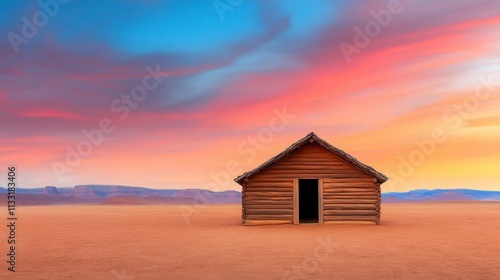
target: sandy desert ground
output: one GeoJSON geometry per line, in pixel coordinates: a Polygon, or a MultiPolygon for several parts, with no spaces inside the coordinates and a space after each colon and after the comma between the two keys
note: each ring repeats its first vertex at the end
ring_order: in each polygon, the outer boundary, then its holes
{"type": "MultiPolygon", "coordinates": [[[[17,265],[15,274],[8,272],[6,261],[1,262],[0,279],[115,279],[119,280],[146,279],[500,279],[500,203],[430,203],[426,204],[383,204],[382,225],[328,225],[240,226],[240,205],[209,205],[192,214],[187,223],[178,205],[158,206],[36,206],[19,208],[17,265]]],[[[6,230],[2,228],[1,233],[1,258],[6,260],[7,246],[5,240],[6,230]]]]}

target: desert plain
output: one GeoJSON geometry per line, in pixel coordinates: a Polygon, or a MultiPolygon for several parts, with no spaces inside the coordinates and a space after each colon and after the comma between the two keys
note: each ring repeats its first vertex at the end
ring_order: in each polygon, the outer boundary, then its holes
{"type": "MultiPolygon", "coordinates": [[[[197,208],[179,205],[84,205],[28,206],[18,208],[16,273],[8,272],[7,256],[6,228],[0,230],[1,254],[0,279],[106,279],[110,280],[155,279],[500,279],[500,202],[452,202],[446,203],[425,203],[383,204],[381,225],[303,225],[241,226],[241,206],[236,204],[222,205],[205,205],[197,208]]],[[[2,221],[7,218],[3,212],[2,221]]]]}

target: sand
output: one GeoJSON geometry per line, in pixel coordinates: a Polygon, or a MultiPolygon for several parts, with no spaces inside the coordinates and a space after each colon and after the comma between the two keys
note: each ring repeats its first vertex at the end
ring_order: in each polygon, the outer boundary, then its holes
{"type": "MultiPolygon", "coordinates": [[[[190,215],[188,220],[181,214],[190,209],[175,205],[145,206],[32,206],[18,208],[17,241],[17,273],[8,273],[6,260],[7,246],[5,239],[7,229],[0,229],[1,247],[0,279],[60,279],[291,279],[500,279],[500,203],[430,203],[426,204],[383,204],[381,225],[324,225],[240,226],[240,205],[212,205],[203,207],[190,215]]],[[[6,222],[6,214],[0,218],[6,222]]]]}

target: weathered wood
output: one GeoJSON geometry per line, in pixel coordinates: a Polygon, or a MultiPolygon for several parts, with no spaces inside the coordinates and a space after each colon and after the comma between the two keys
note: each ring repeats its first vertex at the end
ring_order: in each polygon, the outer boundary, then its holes
{"type": "Polygon", "coordinates": [[[279,179],[279,180],[288,179],[307,179],[307,178],[311,179],[315,178],[320,179],[335,177],[345,178],[349,178],[352,180],[359,179],[363,178],[363,177],[353,174],[338,174],[327,172],[305,173],[307,172],[293,172],[289,172],[276,174],[266,175],[260,175],[259,173],[259,179],[268,180],[272,178],[279,179]]]}
{"type": "Polygon", "coordinates": [[[283,187],[286,188],[290,188],[292,187],[292,183],[291,179],[290,181],[262,181],[254,180],[256,181],[252,181],[247,184],[246,183],[246,188],[267,187],[271,186],[277,188],[283,187]]]}
{"type": "Polygon", "coordinates": [[[362,178],[356,178],[356,180],[354,180],[351,178],[325,178],[324,181],[325,186],[331,184],[339,184],[343,183],[356,182],[365,184],[373,184],[372,179],[372,177],[367,177],[369,176],[362,178]]]}
{"type": "Polygon", "coordinates": [[[378,222],[376,221],[359,221],[347,220],[345,221],[325,221],[324,224],[367,224],[371,225],[378,224],[378,222]]]}
{"type": "Polygon", "coordinates": [[[330,171],[343,171],[347,172],[354,173],[349,167],[346,167],[342,165],[332,165],[318,164],[314,165],[310,164],[305,164],[299,163],[301,164],[289,164],[285,165],[281,164],[271,167],[273,171],[284,170],[305,171],[309,171],[323,170],[327,172],[330,171]]]}
{"type": "Polygon", "coordinates": [[[374,190],[366,189],[355,190],[343,189],[344,190],[334,191],[330,191],[332,190],[326,191],[325,189],[324,194],[327,195],[337,195],[341,196],[358,195],[379,195],[378,191],[374,190]]]}
{"type": "Polygon", "coordinates": [[[379,212],[375,210],[325,210],[324,212],[325,216],[370,216],[374,216],[378,215],[379,212]]]}
{"type": "Polygon", "coordinates": [[[318,193],[319,223],[352,221],[357,222],[379,222],[380,212],[380,185],[370,176],[352,164],[314,143],[303,147],[250,178],[244,185],[242,195],[242,216],[245,224],[266,224],[299,223],[298,206],[298,179],[318,179],[318,193]]]}
{"type": "Polygon", "coordinates": [[[293,210],[291,209],[252,209],[246,208],[245,210],[245,214],[246,214],[248,218],[248,215],[291,215],[293,214],[293,210]]]}
{"type": "Polygon", "coordinates": [[[290,203],[292,202],[292,198],[288,197],[244,197],[243,203],[247,203],[248,202],[253,204],[257,204],[262,203],[266,204],[270,203],[277,204],[284,203],[282,204],[290,203]]]}
{"type": "Polygon", "coordinates": [[[293,215],[292,214],[286,215],[288,214],[276,215],[248,215],[247,213],[246,218],[246,220],[291,220],[293,219],[293,215]]]}
{"type": "Polygon", "coordinates": [[[340,195],[341,194],[324,194],[323,197],[325,199],[378,199],[379,197],[379,195],[375,194],[365,194],[361,195],[355,194],[346,194],[348,193],[340,195]]]}
{"type": "Polygon", "coordinates": [[[374,204],[378,202],[380,200],[376,199],[324,199],[324,201],[325,205],[334,204],[374,204]]]}
{"type": "Polygon", "coordinates": [[[378,188],[378,186],[374,184],[360,182],[356,182],[354,178],[352,182],[339,182],[324,184],[325,188],[332,188],[332,189],[348,187],[349,188],[378,188]]]}
{"type": "Polygon", "coordinates": [[[245,193],[250,193],[269,192],[285,192],[292,193],[293,190],[290,188],[275,188],[269,187],[267,188],[249,188],[245,190],[245,193]]]}
{"type": "Polygon", "coordinates": [[[371,221],[376,222],[380,220],[377,217],[373,216],[325,216],[324,219],[326,221],[371,221]]]}
{"type": "Polygon", "coordinates": [[[378,210],[381,208],[377,206],[372,204],[331,204],[323,207],[324,211],[329,210],[378,210]]]}
{"type": "Polygon", "coordinates": [[[351,171],[347,170],[341,170],[333,168],[329,169],[324,169],[306,170],[278,169],[268,170],[260,175],[262,179],[271,176],[278,178],[293,178],[289,176],[305,177],[310,176],[315,176],[319,177],[322,176],[328,178],[328,177],[351,178],[362,178],[366,175],[355,173],[348,173],[351,171]]]}
{"type": "Polygon", "coordinates": [[[361,195],[379,195],[378,191],[374,190],[370,190],[366,189],[365,190],[361,189],[358,191],[354,190],[342,189],[344,190],[336,191],[326,191],[325,189],[324,194],[327,195],[335,195],[342,196],[361,195]]]}
{"type": "Polygon", "coordinates": [[[291,204],[277,204],[273,203],[259,204],[252,204],[245,205],[245,208],[248,209],[287,209],[291,210],[292,209],[291,204]]]}
{"type": "Polygon", "coordinates": [[[349,196],[342,196],[330,195],[326,195],[325,194],[324,199],[378,199],[378,197],[377,195],[373,195],[367,196],[368,195],[362,196],[355,196],[357,195],[349,196]]]}
{"type": "Polygon", "coordinates": [[[294,223],[290,220],[244,220],[243,224],[246,225],[250,226],[253,225],[273,225],[286,224],[290,224],[294,223]]]}
{"type": "Polygon", "coordinates": [[[333,193],[352,192],[370,192],[377,193],[377,189],[372,187],[361,188],[349,187],[336,188],[326,187],[324,190],[325,193],[333,193]]]}
{"type": "Polygon", "coordinates": [[[262,172],[273,173],[277,173],[277,171],[286,170],[291,170],[303,172],[308,172],[320,170],[326,172],[330,171],[331,172],[342,171],[351,174],[367,175],[360,171],[354,170],[350,166],[334,165],[329,165],[319,164],[315,165],[307,164],[297,163],[293,165],[287,165],[277,164],[271,167],[267,170],[262,172]]]}
{"type": "Polygon", "coordinates": [[[291,192],[292,190],[292,185],[290,182],[290,185],[286,187],[282,187],[282,186],[275,187],[271,184],[259,186],[254,186],[245,188],[245,191],[256,191],[261,190],[263,189],[267,191],[267,189],[274,189],[277,191],[287,191],[287,190],[291,192]]]}
{"type": "Polygon", "coordinates": [[[293,193],[291,192],[269,192],[271,191],[265,192],[264,191],[258,192],[250,192],[246,191],[245,193],[245,197],[292,197],[293,193]]]}
{"type": "Polygon", "coordinates": [[[248,209],[266,209],[270,208],[283,209],[292,209],[293,206],[292,203],[282,204],[284,203],[279,204],[273,203],[268,203],[266,204],[249,204],[243,205],[243,208],[248,209]]]}

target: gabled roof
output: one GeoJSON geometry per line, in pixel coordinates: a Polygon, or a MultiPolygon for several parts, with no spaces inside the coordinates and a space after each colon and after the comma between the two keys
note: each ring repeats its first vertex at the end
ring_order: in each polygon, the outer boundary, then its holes
{"type": "Polygon", "coordinates": [[[313,131],[306,136],[296,142],[279,154],[270,159],[251,171],[246,172],[236,178],[234,181],[241,184],[242,181],[253,176],[266,169],[270,167],[277,162],[300,148],[308,143],[315,142],[328,151],[339,157],[352,166],[357,169],[372,177],[376,178],[381,183],[385,183],[388,179],[385,175],[377,171],[373,168],[360,162],[356,159],[350,155],[339,149],[333,146],[324,140],[319,138],[313,131]]]}

